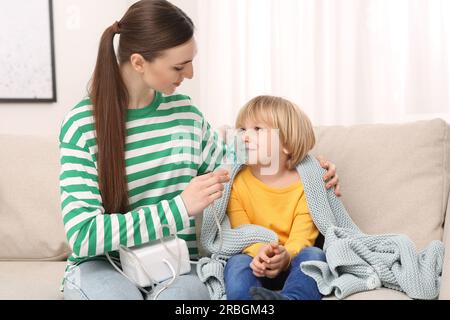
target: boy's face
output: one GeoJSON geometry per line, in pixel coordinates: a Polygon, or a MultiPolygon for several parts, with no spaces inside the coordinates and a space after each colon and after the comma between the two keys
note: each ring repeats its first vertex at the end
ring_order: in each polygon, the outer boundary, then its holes
{"type": "Polygon", "coordinates": [[[283,153],[279,135],[279,130],[261,121],[256,122],[252,120],[247,120],[242,128],[238,128],[243,142],[244,142],[247,156],[247,165],[252,166],[252,165],[265,166],[273,166],[278,168],[278,165],[282,159],[280,159],[280,155],[283,153]]]}

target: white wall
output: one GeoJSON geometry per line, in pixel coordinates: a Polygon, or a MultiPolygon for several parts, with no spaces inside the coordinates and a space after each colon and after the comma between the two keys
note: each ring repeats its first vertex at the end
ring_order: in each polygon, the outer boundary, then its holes
{"type": "Polygon", "coordinates": [[[88,82],[94,69],[100,37],[104,30],[116,20],[120,19],[127,7],[129,1],[123,0],[59,0],[53,1],[55,42],[55,51],[57,86],[58,102],[53,104],[0,104],[0,134],[40,135],[58,135],[61,122],[67,112],[86,95],[88,82]]]}
{"type": "MultiPolygon", "coordinates": [[[[0,103],[0,134],[41,135],[58,135],[61,122],[66,113],[86,95],[88,82],[94,69],[100,37],[103,31],[116,20],[120,19],[128,7],[136,0],[53,0],[54,20],[57,88],[58,102],[53,104],[6,104],[0,103]]],[[[210,105],[199,103],[201,96],[202,90],[211,90],[211,83],[206,82],[198,76],[201,71],[199,67],[201,58],[203,67],[215,73],[214,64],[208,60],[205,50],[200,50],[199,55],[194,62],[196,75],[194,79],[185,81],[179,91],[192,97],[193,101],[213,125],[222,124],[221,122],[231,117],[230,110],[222,110],[218,113],[216,104],[210,105]]],[[[201,1],[195,0],[170,0],[182,9],[193,19],[196,26],[200,27],[201,18],[199,14],[201,1]]],[[[441,117],[450,121],[448,114],[430,114],[426,117],[441,117]]],[[[413,121],[424,118],[424,114],[412,115],[409,120],[413,121]]],[[[199,47],[205,49],[205,43],[200,43],[199,47]]],[[[200,41],[207,42],[204,34],[200,41]]],[[[201,31],[206,32],[204,27],[201,31]]]]}
{"type": "MultiPolygon", "coordinates": [[[[204,112],[207,119],[208,119],[207,114],[209,112],[197,104],[200,97],[200,86],[199,77],[195,74],[198,73],[198,69],[196,66],[197,57],[194,61],[194,77],[192,80],[186,79],[180,87],[178,88],[178,92],[187,95],[191,97],[193,104],[200,108],[202,112],[204,112]]],[[[198,0],[169,0],[169,1],[183,10],[193,21],[197,29],[198,23],[198,0]]],[[[130,6],[134,3],[139,1],[137,0],[128,0],[128,5],[130,6]]]]}
{"type": "MultiPolygon", "coordinates": [[[[58,136],[61,122],[68,111],[76,105],[87,93],[87,87],[95,66],[99,41],[103,31],[115,21],[120,19],[130,5],[137,1],[123,0],[54,0],[53,5],[57,91],[58,99],[57,103],[31,104],[0,104],[0,134],[39,135],[37,136],[53,135],[58,136]]],[[[173,0],[171,2],[183,9],[195,22],[197,14],[197,2],[190,0],[173,0]]],[[[192,97],[194,104],[200,88],[195,80],[185,81],[179,91],[192,97]]]]}
{"type": "MultiPolygon", "coordinates": [[[[194,77],[192,80],[186,79],[183,84],[178,90],[179,92],[190,96],[193,102],[205,115],[208,120],[207,110],[198,105],[197,101],[199,100],[200,96],[200,84],[198,74],[198,67],[196,61],[198,60],[198,56],[194,61],[194,77]]],[[[198,8],[197,1],[193,0],[170,0],[170,2],[174,4],[183,10],[193,21],[196,26],[198,26],[198,8]]]]}

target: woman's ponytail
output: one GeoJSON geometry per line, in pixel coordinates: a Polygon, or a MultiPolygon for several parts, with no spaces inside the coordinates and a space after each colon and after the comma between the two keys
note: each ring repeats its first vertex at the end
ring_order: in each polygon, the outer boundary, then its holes
{"type": "Polygon", "coordinates": [[[125,123],[128,104],[128,95],[127,90],[123,81],[114,48],[114,38],[115,34],[120,33],[120,25],[117,21],[103,33],[101,40],[90,93],[94,108],[94,113],[98,151],[97,157],[99,186],[101,193],[104,208],[106,213],[123,213],[128,211],[129,202],[128,204],[127,184],[125,168],[125,136],[126,130],[125,123]]]}

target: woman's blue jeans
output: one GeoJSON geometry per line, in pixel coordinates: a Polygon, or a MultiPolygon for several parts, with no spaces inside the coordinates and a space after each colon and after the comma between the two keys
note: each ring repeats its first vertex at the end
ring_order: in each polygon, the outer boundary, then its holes
{"type": "Polygon", "coordinates": [[[320,300],[322,296],[319,291],[315,280],[303,273],[300,268],[301,263],[307,261],[326,261],[324,252],[320,249],[315,247],[306,247],[297,256],[292,259],[290,268],[274,279],[256,277],[250,267],[253,258],[245,254],[241,254],[231,257],[228,261],[225,267],[224,276],[227,298],[229,300],[251,300],[252,298],[249,292],[251,287],[263,287],[272,290],[281,290],[280,293],[291,300],[320,300]]]}
{"type": "MultiPolygon", "coordinates": [[[[147,300],[152,298],[142,294],[140,290],[132,283],[115,270],[108,261],[98,259],[83,263],[74,269],[74,271],[66,278],[64,288],[64,300],[147,300]]],[[[183,275],[179,276],[173,284],[159,295],[158,300],[210,300],[210,296],[206,286],[201,281],[198,277],[194,267],[190,274],[183,275]]]]}

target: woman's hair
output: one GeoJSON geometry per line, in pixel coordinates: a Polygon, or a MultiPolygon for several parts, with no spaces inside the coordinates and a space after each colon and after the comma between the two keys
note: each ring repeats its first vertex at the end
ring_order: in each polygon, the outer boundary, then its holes
{"type": "Polygon", "coordinates": [[[130,7],[122,19],[106,29],[101,38],[96,65],[89,93],[92,100],[98,150],[97,161],[98,165],[99,185],[104,208],[106,213],[124,213],[129,211],[129,207],[125,160],[126,117],[129,99],[125,84],[121,76],[119,64],[128,63],[133,54],[141,54],[146,61],[150,62],[163,55],[165,50],[181,45],[189,41],[194,36],[194,26],[192,20],[181,10],[166,0],[141,0],[130,7]],[[114,48],[114,38],[115,34],[120,34],[117,57],[114,48]]]}
{"type": "Polygon", "coordinates": [[[268,96],[259,96],[248,102],[239,112],[236,122],[236,128],[240,128],[244,127],[247,120],[255,122],[262,122],[274,129],[279,130],[281,144],[289,151],[289,157],[287,166],[289,170],[296,168],[315,144],[315,136],[312,124],[308,116],[293,103],[280,97],[268,96]]]}

